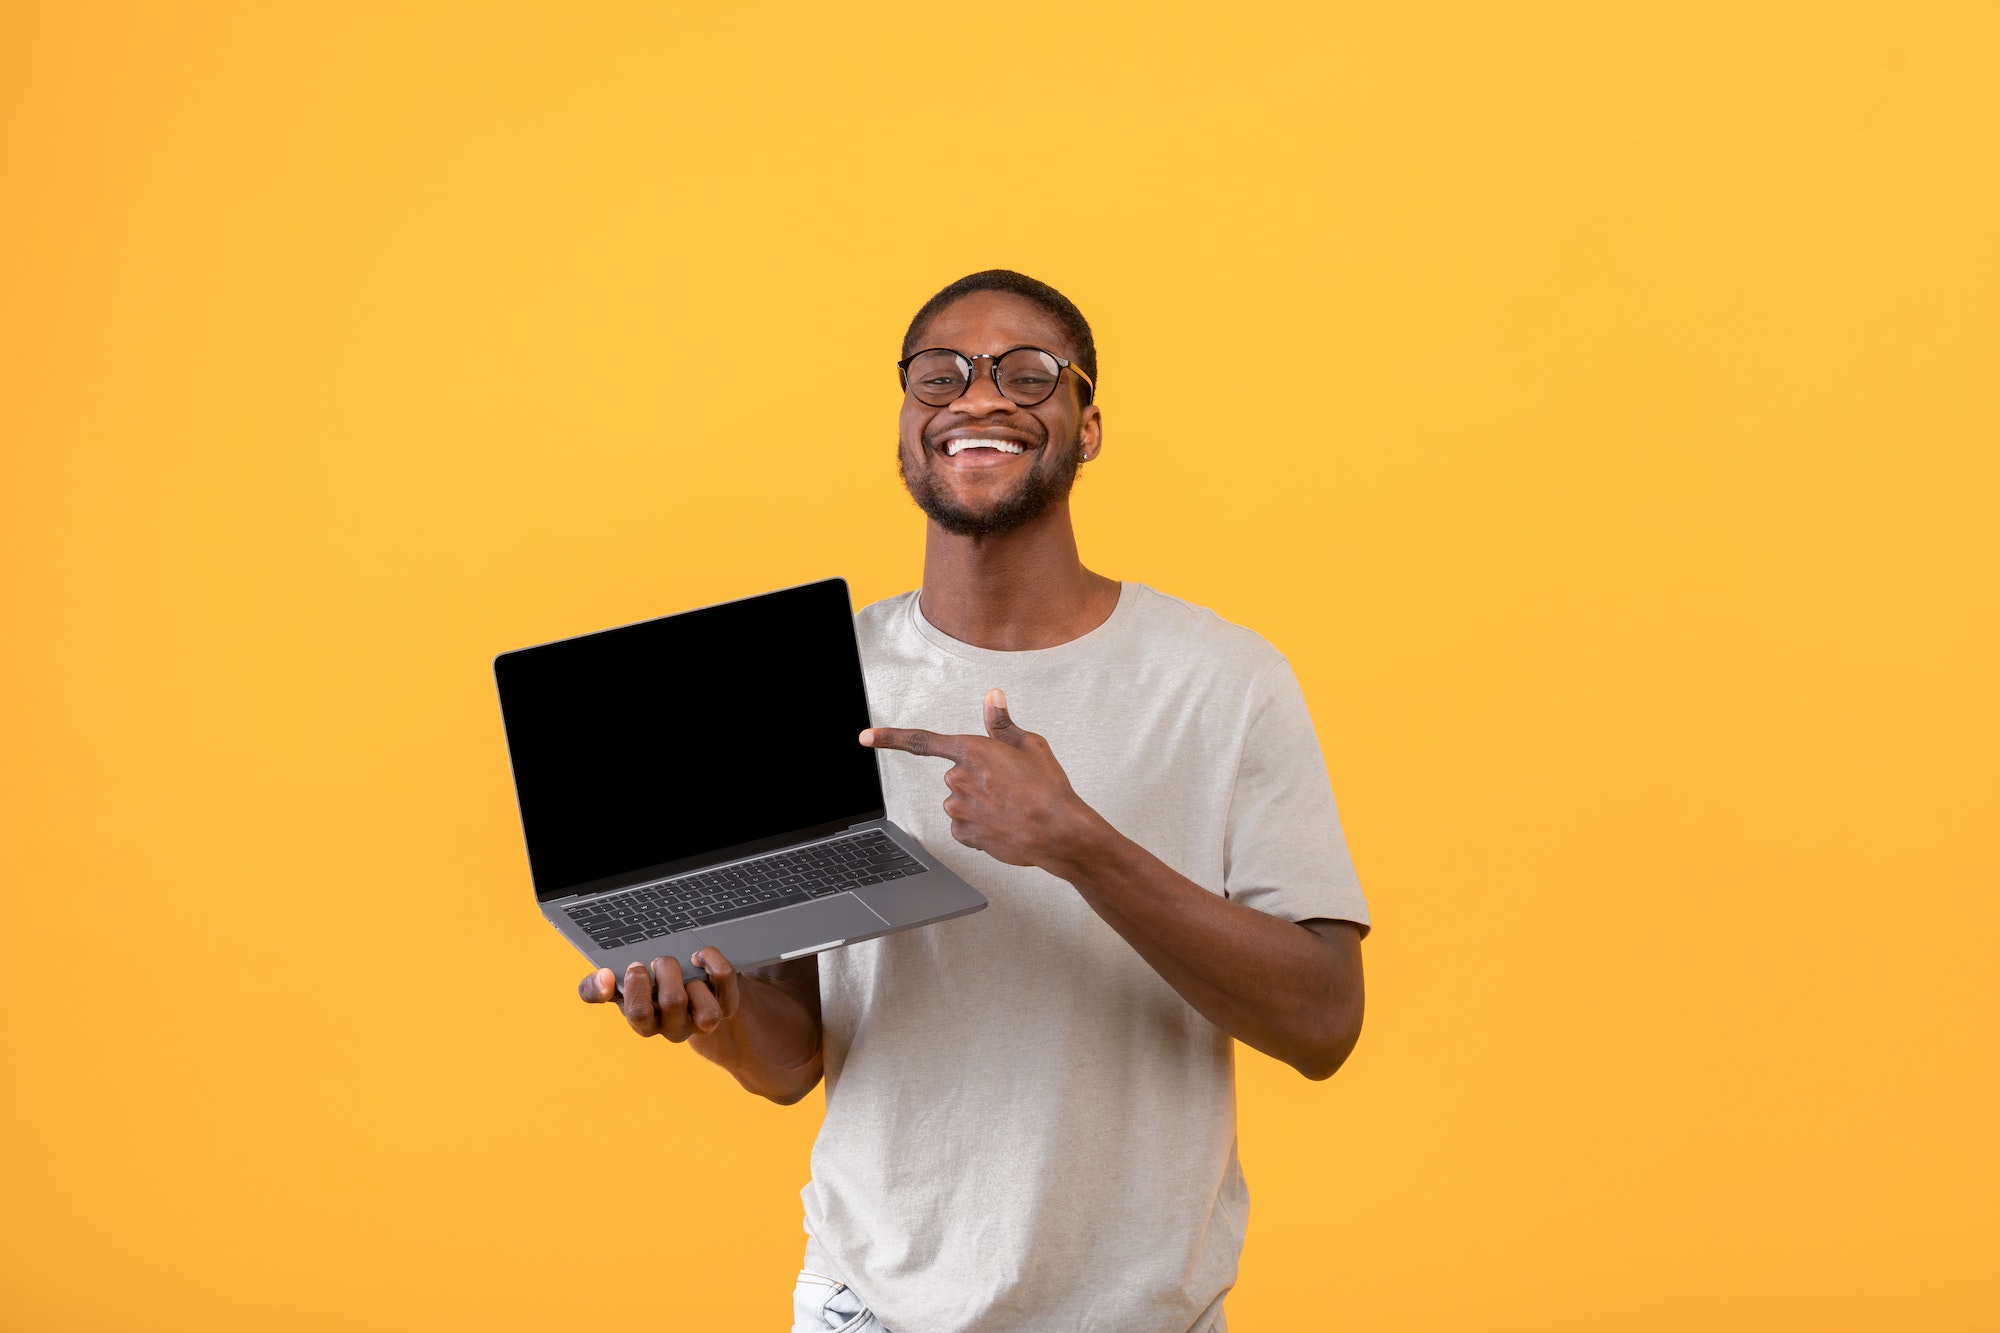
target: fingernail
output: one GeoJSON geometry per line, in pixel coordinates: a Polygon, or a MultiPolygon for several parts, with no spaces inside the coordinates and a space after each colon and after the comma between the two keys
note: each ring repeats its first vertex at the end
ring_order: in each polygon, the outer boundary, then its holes
{"type": "Polygon", "coordinates": [[[868,745],[872,744],[872,738],[873,734],[872,729],[864,729],[859,735],[859,742],[864,745],[868,745]]]}

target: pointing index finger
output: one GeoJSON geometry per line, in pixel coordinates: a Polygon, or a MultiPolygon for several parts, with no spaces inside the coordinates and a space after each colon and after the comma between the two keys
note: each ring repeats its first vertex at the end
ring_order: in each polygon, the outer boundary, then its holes
{"type": "Polygon", "coordinates": [[[955,763],[962,761],[973,737],[958,735],[943,735],[925,730],[876,727],[860,732],[860,743],[871,748],[899,750],[922,756],[945,758],[955,763]]]}

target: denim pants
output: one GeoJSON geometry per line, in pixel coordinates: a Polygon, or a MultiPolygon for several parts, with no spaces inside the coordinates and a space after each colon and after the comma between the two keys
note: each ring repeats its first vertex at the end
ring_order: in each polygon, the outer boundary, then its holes
{"type": "Polygon", "coordinates": [[[794,1316],[793,1333],[890,1333],[852,1290],[836,1280],[808,1270],[801,1270],[794,1294],[794,1316]]]}

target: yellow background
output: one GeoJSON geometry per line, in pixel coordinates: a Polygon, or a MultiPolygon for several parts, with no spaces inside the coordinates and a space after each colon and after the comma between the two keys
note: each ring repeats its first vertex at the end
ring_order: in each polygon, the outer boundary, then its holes
{"type": "Polygon", "coordinates": [[[0,3],[0,439],[4,444],[0,1002],[0,1327],[30,1329],[782,1327],[801,1244],[797,1199],[820,1100],[781,1110],[572,996],[584,965],[533,910],[488,665],[494,652],[838,572],[865,602],[918,582],[922,524],[892,466],[896,340],[925,295],[972,268],[1017,266],[1070,293],[1099,329],[1107,445],[1076,497],[1086,560],[1251,624],[1290,656],[1305,683],[1373,910],[1368,1031],[1351,1065],[1325,1085],[1243,1052],[1241,1138],[1255,1206],[1232,1322],[1239,1330],[1964,1330],[2000,1327],[1996,1232],[1996,450],[2000,450],[2000,10],[1987,3],[1063,6],[80,5],[0,3]]]}

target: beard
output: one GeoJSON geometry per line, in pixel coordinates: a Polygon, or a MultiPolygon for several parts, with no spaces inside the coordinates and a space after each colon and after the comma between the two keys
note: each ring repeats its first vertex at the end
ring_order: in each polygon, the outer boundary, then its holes
{"type": "Polygon", "coordinates": [[[1080,426],[1067,448],[1058,452],[1045,444],[1016,488],[982,513],[965,508],[948,497],[936,481],[930,445],[924,442],[925,467],[913,475],[899,443],[898,466],[904,485],[919,508],[942,529],[955,536],[994,537],[1010,533],[1039,518],[1072,492],[1082,459],[1080,426]]]}

